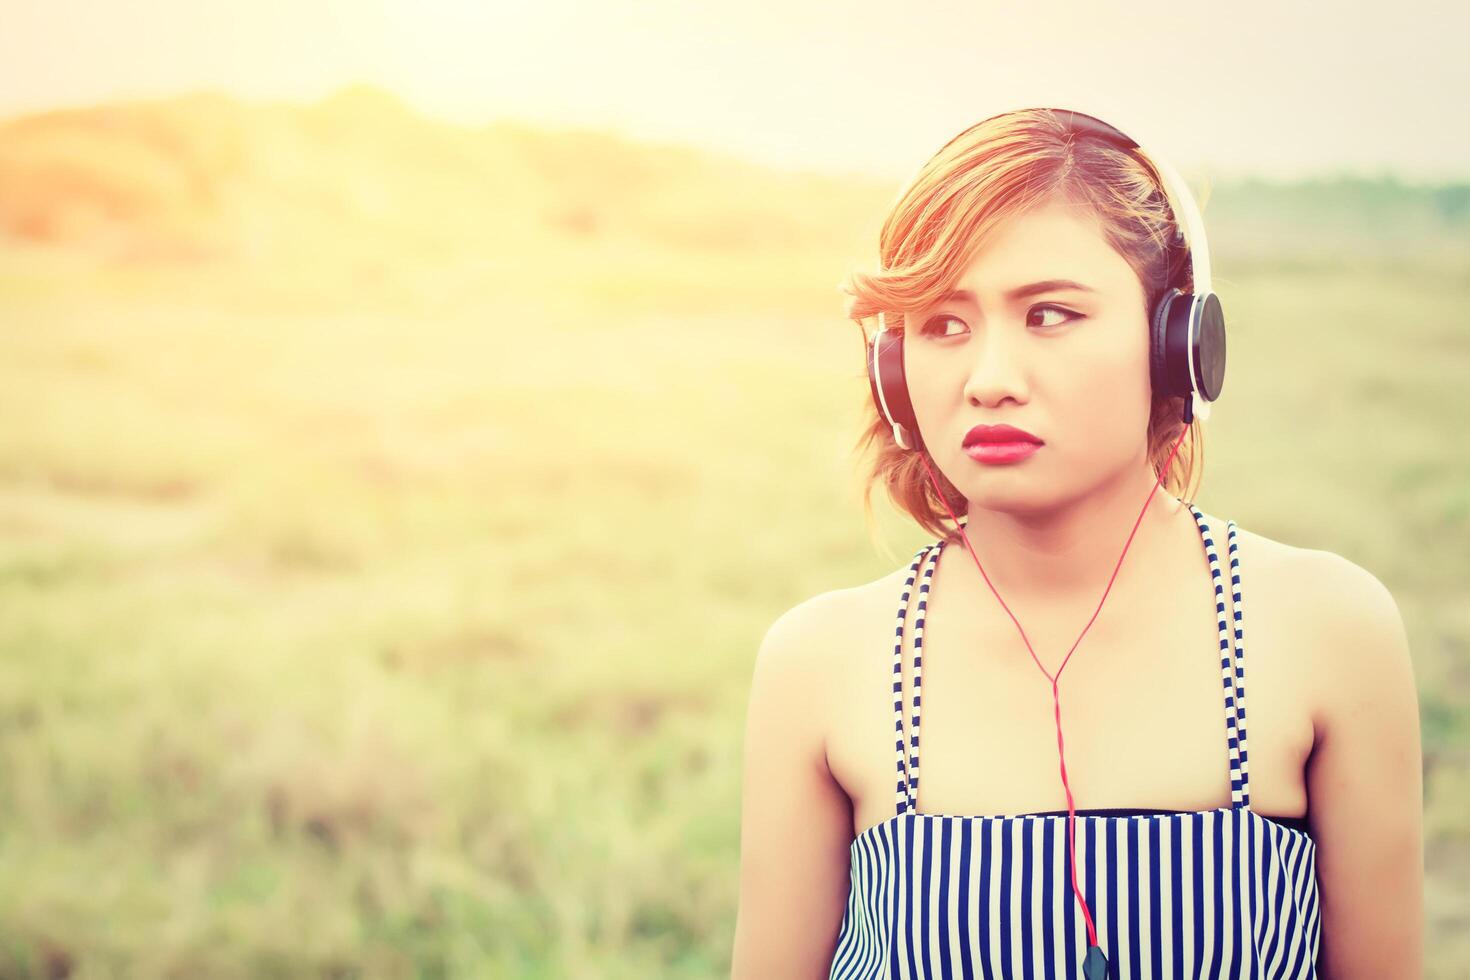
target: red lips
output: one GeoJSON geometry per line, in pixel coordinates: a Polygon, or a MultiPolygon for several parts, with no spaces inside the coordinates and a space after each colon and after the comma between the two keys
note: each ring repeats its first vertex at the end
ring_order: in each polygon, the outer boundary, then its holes
{"type": "Polygon", "coordinates": [[[963,446],[968,447],[977,443],[1012,443],[1023,442],[1041,444],[1042,440],[1028,432],[1009,425],[977,425],[969,430],[963,440],[963,446]]]}

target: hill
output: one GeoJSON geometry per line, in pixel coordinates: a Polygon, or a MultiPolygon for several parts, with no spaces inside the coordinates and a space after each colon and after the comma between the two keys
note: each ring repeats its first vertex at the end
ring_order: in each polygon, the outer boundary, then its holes
{"type": "MultiPolygon", "coordinates": [[[[450,268],[502,269],[504,284],[576,279],[598,298],[612,276],[675,270],[694,257],[708,258],[706,285],[737,276],[771,285],[812,269],[798,255],[867,262],[881,214],[898,188],[888,181],[778,171],[728,155],[674,144],[652,144],[597,130],[548,130],[509,120],[471,129],[425,118],[385,91],[356,85],[313,105],[249,104],[215,93],[41,113],[0,123],[0,247],[57,246],[127,263],[219,262],[347,272],[338,283],[350,291],[361,285],[351,272],[379,277],[450,268]]],[[[1470,236],[1470,183],[1421,188],[1385,178],[1328,177],[1294,185],[1251,180],[1200,189],[1220,266],[1314,266],[1363,260],[1462,264],[1470,236]]],[[[835,268],[814,273],[824,292],[835,268]]]]}

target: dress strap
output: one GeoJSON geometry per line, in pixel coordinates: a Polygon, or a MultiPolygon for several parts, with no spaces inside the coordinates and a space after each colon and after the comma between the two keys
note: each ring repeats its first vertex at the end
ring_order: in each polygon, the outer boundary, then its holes
{"type": "Polygon", "coordinates": [[[1222,576],[1215,542],[1209,527],[1198,508],[1189,502],[1189,507],[1200,530],[1214,585],[1221,657],[1221,668],[1232,801],[1232,809],[1250,809],[1245,690],[1245,654],[1243,637],[1242,598],[1236,525],[1234,521],[1226,521],[1230,574],[1233,629],[1227,624],[1222,576]]]}
{"type": "Polygon", "coordinates": [[[928,595],[933,574],[944,543],[942,539],[919,549],[907,572],[898,607],[893,667],[894,718],[897,771],[896,814],[901,815],[910,810],[916,811],[919,768],[919,736],[922,670],[922,642],[928,595]],[[920,581],[919,590],[920,596],[913,626],[913,641],[912,680],[913,688],[911,729],[907,753],[905,749],[903,697],[903,652],[908,608],[915,581],[920,581]]]}

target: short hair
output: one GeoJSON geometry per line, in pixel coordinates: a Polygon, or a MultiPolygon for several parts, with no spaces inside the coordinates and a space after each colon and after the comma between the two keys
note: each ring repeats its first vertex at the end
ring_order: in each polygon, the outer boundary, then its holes
{"type": "MultiPolygon", "coordinates": [[[[840,288],[847,296],[845,314],[859,325],[882,311],[887,329],[903,332],[905,311],[933,307],[953,288],[981,245],[1001,222],[1059,199],[1088,209],[1099,218],[1105,238],[1138,274],[1148,312],[1171,286],[1192,289],[1189,256],[1158,171],[1144,156],[1066,124],[1063,117],[1049,108],[1019,110],[979,122],[952,139],[921,168],[888,211],[879,233],[879,273],[850,270],[840,288]]],[[[918,453],[900,448],[863,384],[868,418],[853,452],[877,449],[863,481],[863,504],[870,532],[873,524],[871,495],[878,485],[928,533],[951,541],[959,539],[958,529],[947,527],[944,501],[963,518],[969,502],[935,466],[934,471],[945,497],[939,500],[918,453]]],[[[1156,476],[1161,473],[1183,425],[1184,396],[1154,396],[1147,429],[1147,452],[1156,476]]],[[[1203,457],[1203,434],[1196,424],[1176,455],[1163,489],[1187,500],[1183,490],[1197,478],[1203,457]]]]}

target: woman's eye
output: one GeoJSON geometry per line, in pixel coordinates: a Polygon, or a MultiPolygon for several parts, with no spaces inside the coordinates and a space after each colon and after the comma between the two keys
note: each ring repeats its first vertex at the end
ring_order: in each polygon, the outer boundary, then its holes
{"type": "Polygon", "coordinates": [[[942,325],[949,323],[958,323],[962,325],[965,322],[956,317],[948,315],[941,315],[932,318],[925,323],[921,332],[925,335],[952,336],[943,330],[942,325]]]}
{"type": "Polygon", "coordinates": [[[1048,327],[1055,326],[1059,326],[1063,323],[1068,322],[1068,319],[1074,319],[1080,316],[1071,311],[1060,307],[1048,305],[1039,305],[1031,309],[1028,314],[1028,326],[1048,327]],[[1063,314],[1069,318],[1053,323],[1031,323],[1031,315],[1041,311],[1049,311],[1063,314]]]}

